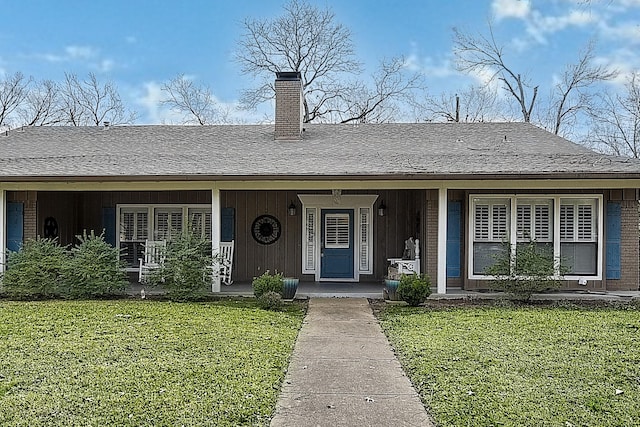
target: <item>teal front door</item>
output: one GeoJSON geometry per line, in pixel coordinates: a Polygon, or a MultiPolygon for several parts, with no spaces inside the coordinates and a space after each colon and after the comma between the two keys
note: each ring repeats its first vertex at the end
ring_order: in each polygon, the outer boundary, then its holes
{"type": "Polygon", "coordinates": [[[347,209],[323,209],[321,213],[321,233],[322,237],[321,248],[321,279],[354,279],[354,211],[347,209]]]}

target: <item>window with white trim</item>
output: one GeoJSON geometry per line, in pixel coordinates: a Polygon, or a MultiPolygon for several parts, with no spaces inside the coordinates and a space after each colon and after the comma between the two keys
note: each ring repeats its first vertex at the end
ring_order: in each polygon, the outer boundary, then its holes
{"type": "Polygon", "coordinates": [[[360,222],[360,234],[359,257],[359,269],[362,271],[368,271],[370,268],[370,247],[369,243],[370,235],[369,237],[370,215],[370,208],[359,208],[360,222]]]}
{"type": "Polygon", "coordinates": [[[304,256],[305,262],[305,270],[310,271],[315,270],[316,239],[315,227],[316,217],[316,208],[305,208],[305,226],[304,230],[305,234],[305,252],[304,256]]]}
{"type": "Polygon", "coordinates": [[[132,207],[128,208],[121,208],[119,216],[119,239],[122,259],[126,261],[127,265],[137,265],[138,259],[143,257],[144,251],[144,244],[149,235],[149,223],[148,208],[144,207],[132,207]]]}
{"type": "Polygon", "coordinates": [[[137,266],[140,258],[144,257],[144,244],[147,239],[156,240],[171,240],[190,227],[192,231],[210,239],[212,230],[211,225],[211,205],[191,205],[187,206],[167,205],[119,205],[117,217],[119,224],[119,244],[122,251],[122,259],[126,261],[128,267],[133,268],[137,266]]]}
{"type": "Polygon", "coordinates": [[[197,208],[188,208],[188,225],[191,229],[194,235],[202,237],[206,239],[210,239],[212,234],[211,221],[211,209],[197,208]]]}
{"type": "Polygon", "coordinates": [[[554,257],[562,262],[563,269],[567,270],[566,276],[600,276],[602,268],[597,265],[602,249],[599,239],[602,217],[601,196],[505,196],[474,195],[470,197],[471,206],[470,231],[472,249],[470,253],[470,271],[475,278],[483,278],[485,269],[493,264],[496,254],[515,246],[534,241],[553,250],[554,257]]]}
{"type": "Polygon", "coordinates": [[[570,274],[593,275],[597,274],[598,244],[597,201],[592,199],[560,199],[560,254],[562,262],[570,274]]]}
{"type": "Polygon", "coordinates": [[[488,266],[492,265],[496,255],[503,251],[509,235],[509,206],[509,199],[477,198],[473,200],[473,206],[472,210],[473,214],[473,270],[474,274],[482,274],[488,266]]]}

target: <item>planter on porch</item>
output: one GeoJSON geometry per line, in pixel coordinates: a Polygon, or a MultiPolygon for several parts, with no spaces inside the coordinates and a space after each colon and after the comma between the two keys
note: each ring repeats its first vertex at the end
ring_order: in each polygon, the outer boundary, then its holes
{"type": "Polygon", "coordinates": [[[385,279],[385,288],[388,299],[393,301],[397,301],[401,300],[397,294],[397,289],[400,281],[398,280],[389,279],[385,279]]]}
{"type": "Polygon", "coordinates": [[[283,288],[282,299],[293,299],[297,290],[299,282],[299,278],[283,278],[283,288]]]}

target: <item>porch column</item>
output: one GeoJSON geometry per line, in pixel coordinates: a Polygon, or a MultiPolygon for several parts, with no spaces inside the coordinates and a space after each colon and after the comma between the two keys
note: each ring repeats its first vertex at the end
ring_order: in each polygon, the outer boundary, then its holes
{"type": "MultiPolygon", "coordinates": [[[[212,188],[212,204],[211,227],[212,237],[211,235],[212,249],[212,253],[214,256],[218,254],[220,247],[221,231],[220,227],[221,223],[221,214],[220,191],[218,188],[212,188]]],[[[221,282],[219,272],[219,267],[217,263],[214,263],[213,279],[212,284],[212,292],[219,293],[221,289],[221,282]]]]}
{"type": "Polygon", "coordinates": [[[438,209],[438,254],[437,283],[437,294],[446,294],[447,267],[447,261],[446,257],[447,251],[447,224],[448,192],[447,188],[439,188],[438,209]]]}
{"type": "Polygon", "coordinates": [[[7,234],[6,226],[7,228],[6,213],[6,199],[7,199],[5,190],[0,190],[0,273],[5,271],[7,241],[6,232],[7,234]]]}

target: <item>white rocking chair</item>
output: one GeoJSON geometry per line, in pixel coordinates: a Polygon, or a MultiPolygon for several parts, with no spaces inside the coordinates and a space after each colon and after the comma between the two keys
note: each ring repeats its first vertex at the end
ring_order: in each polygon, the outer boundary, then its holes
{"type": "Polygon", "coordinates": [[[218,259],[219,261],[219,266],[220,282],[228,286],[233,283],[231,276],[232,276],[233,261],[234,247],[234,242],[233,240],[229,242],[220,242],[218,259]]]}
{"type": "Polygon", "coordinates": [[[164,240],[159,241],[147,240],[146,239],[144,247],[144,258],[139,259],[140,264],[139,267],[139,283],[146,283],[150,273],[160,268],[165,261],[166,249],[166,241],[164,240]]]}
{"type": "Polygon", "coordinates": [[[419,274],[421,273],[420,264],[420,254],[419,239],[414,239],[411,237],[405,241],[405,252],[403,258],[389,258],[390,267],[397,269],[397,274],[401,275],[404,274],[410,275],[414,273],[419,274]]]}

